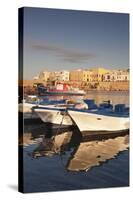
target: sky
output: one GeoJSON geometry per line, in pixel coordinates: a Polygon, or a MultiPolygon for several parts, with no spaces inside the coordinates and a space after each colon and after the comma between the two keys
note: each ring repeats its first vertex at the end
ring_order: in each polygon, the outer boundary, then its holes
{"type": "Polygon", "coordinates": [[[36,8],[30,8],[26,7],[24,10],[24,30],[23,34],[24,38],[24,58],[23,62],[24,74],[24,79],[31,79],[42,71],[48,70],[49,71],[67,70],[82,69],[87,69],[95,67],[103,67],[108,69],[129,68],[129,14],[115,13],[95,12],[85,11],[63,10],[56,9],[36,8]]]}

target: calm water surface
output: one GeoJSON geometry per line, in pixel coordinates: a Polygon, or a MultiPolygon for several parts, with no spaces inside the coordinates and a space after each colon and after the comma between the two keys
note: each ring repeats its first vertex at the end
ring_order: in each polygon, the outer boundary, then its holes
{"type": "MultiPolygon", "coordinates": [[[[66,127],[61,127],[60,132],[57,126],[53,126],[49,128],[50,124],[38,123],[33,123],[29,124],[25,124],[24,134],[23,138],[24,142],[23,146],[24,156],[24,192],[39,192],[56,191],[67,190],[86,189],[99,188],[114,187],[129,186],[129,138],[128,133],[125,133],[116,137],[111,136],[108,138],[104,138],[96,137],[98,138],[93,138],[89,136],[84,137],[79,131],[76,127],[64,128],[66,127]],[[49,135],[49,130],[52,130],[52,134],[49,135]]],[[[99,94],[98,92],[90,92],[85,98],[95,99],[97,104],[101,103],[104,100],[112,100],[113,104],[122,103],[129,105],[129,96],[128,92],[112,92],[114,93],[104,92],[99,94]]],[[[66,99],[66,95],[65,97],[56,97],[56,99],[66,99]]],[[[70,97],[71,99],[80,97],[70,97]]]]}

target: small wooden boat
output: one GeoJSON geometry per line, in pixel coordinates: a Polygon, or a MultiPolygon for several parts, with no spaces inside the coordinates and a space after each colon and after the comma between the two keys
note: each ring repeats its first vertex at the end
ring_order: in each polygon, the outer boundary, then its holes
{"type": "Polygon", "coordinates": [[[40,107],[35,107],[33,108],[34,112],[38,115],[41,120],[46,123],[46,122],[54,124],[56,124],[61,125],[59,124],[68,125],[73,125],[73,123],[70,117],[66,112],[66,105],[49,105],[47,106],[42,107],[38,106],[40,107]]]}
{"type": "Polygon", "coordinates": [[[59,124],[66,125],[73,125],[73,122],[70,116],[68,115],[67,110],[67,109],[75,107],[75,109],[84,108],[88,108],[86,103],[82,102],[84,101],[78,102],[66,101],[66,103],[62,104],[57,104],[51,105],[51,104],[43,106],[44,107],[39,106],[37,107],[33,107],[34,112],[40,117],[43,122],[48,122],[54,124],[56,124],[61,125],[59,124]]]}
{"type": "Polygon", "coordinates": [[[52,106],[59,105],[64,105],[66,101],[67,100],[51,100],[40,98],[35,95],[29,95],[23,102],[19,104],[19,112],[23,113],[23,115],[24,119],[28,119],[39,118],[39,116],[34,112],[33,111],[33,107],[39,107],[43,108],[45,107],[49,107],[49,105],[54,105],[52,106]]]}
{"type": "Polygon", "coordinates": [[[92,131],[98,132],[99,131],[104,132],[102,131],[113,132],[117,132],[130,129],[129,128],[129,108],[126,108],[124,104],[116,104],[114,111],[113,109],[101,108],[93,110],[72,109],[68,109],[68,113],[72,119],[76,124],[81,132],[92,131]]]}

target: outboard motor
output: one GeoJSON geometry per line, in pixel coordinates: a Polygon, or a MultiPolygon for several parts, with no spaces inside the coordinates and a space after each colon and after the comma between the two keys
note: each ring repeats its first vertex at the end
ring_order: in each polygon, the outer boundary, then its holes
{"type": "Polygon", "coordinates": [[[115,112],[117,112],[121,113],[125,111],[125,104],[116,104],[115,107],[115,112]]]}

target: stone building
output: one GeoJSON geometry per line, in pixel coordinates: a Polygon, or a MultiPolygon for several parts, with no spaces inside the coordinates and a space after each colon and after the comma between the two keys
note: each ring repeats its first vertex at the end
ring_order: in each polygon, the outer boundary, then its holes
{"type": "Polygon", "coordinates": [[[84,70],[83,73],[83,77],[82,81],[85,82],[91,82],[92,80],[92,76],[93,72],[90,70],[84,70]]]}
{"type": "Polygon", "coordinates": [[[129,70],[113,70],[109,72],[105,74],[104,73],[104,77],[103,80],[106,81],[112,82],[115,81],[119,81],[117,82],[122,81],[129,81],[129,70]]]}
{"type": "Polygon", "coordinates": [[[64,70],[62,71],[50,72],[49,80],[52,81],[69,81],[69,71],[64,70]]]}
{"type": "Polygon", "coordinates": [[[102,82],[104,78],[104,75],[109,72],[109,70],[99,67],[97,68],[93,68],[89,70],[91,73],[90,78],[90,82],[102,82]]]}
{"type": "Polygon", "coordinates": [[[70,71],[70,81],[75,82],[79,82],[83,81],[83,70],[79,69],[77,70],[70,71]]]}
{"type": "Polygon", "coordinates": [[[42,71],[41,73],[40,71],[39,78],[39,79],[45,81],[43,82],[47,82],[48,81],[50,76],[50,72],[48,71],[42,71]]]}

